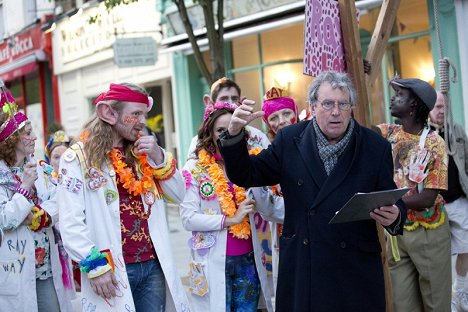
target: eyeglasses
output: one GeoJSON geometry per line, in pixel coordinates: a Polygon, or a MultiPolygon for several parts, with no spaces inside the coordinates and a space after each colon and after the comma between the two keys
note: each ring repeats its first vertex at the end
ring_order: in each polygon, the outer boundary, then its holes
{"type": "Polygon", "coordinates": [[[323,108],[323,109],[328,111],[331,110],[337,105],[340,110],[342,111],[346,111],[350,109],[352,105],[351,104],[350,102],[346,102],[344,101],[342,102],[330,100],[324,100],[321,102],[320,103],[323,108]]]}

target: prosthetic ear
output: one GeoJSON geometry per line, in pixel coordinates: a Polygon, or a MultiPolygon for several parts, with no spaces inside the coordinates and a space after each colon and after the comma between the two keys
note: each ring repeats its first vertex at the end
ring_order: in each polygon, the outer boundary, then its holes
{"type": "Polygon", "coordinates": [[[109,104],[103,103],[98,103],[96,106],[96,112],[98,117],[105,122],[111,125],[115,125],[117,123],[118,119],[118,112],[113,109],[109,104]]]}
{"type": "Polygon", "coordinates": [[[210,105],[208,104],[213,104],[213,103],[210,96],[205,94],[203,97],[203,101],[205,106],[210,105]]]}

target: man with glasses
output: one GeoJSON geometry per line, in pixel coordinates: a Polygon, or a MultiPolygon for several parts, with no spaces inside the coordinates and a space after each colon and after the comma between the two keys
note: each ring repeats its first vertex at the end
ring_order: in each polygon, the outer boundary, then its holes
{"type": "Polygon", "coordinates": [[[245,147],[245,140],[241,134],[243,127],[264,113],[253,111],[254,101],[244,100],[233,116],[227,131],[223,133],[219,142],[229,178],[234,184],[245,187],[281,184],[285,203],[285,215],[282,235],[280,239],[280,257],[276,304],[277,311],[386,311],[383,269],[380,254],[381,249],[374,220],[383,225],[391,235],[401,234],[406,215],[405,205],[400,199],[396,205],[379,207],[370,212],[368,220],[347,223],[329,224],[333,216],[355,193],[387,190],[396,188],[393,178],[393,163],[390,143],[372,131],[359,125],[352,117],[352,111],[356,103],[356,92],[348,75],[335,72],[325,72],[316,77],[309,89],[307,96],[315,117],[310,121],[305,121],[280,130],[271,146],[256,156],[249,156],[245,147]]]}

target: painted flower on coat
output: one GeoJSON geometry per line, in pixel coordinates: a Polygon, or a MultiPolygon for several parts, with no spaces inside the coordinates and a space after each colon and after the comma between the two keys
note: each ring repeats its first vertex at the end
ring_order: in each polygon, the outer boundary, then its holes
{"type": "Polygon", "coordinates": [[[46,255],[46,251],[45,248],[39,247],[35,249],[35,255],[36,263],[36,267],[38,267],[44,264],[44,260],[46,255]]]}

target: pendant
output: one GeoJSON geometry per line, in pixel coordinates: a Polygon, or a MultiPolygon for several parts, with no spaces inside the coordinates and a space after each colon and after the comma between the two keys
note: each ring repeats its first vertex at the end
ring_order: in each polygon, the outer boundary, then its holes
{"type": "Polygon", "coordinates": [[[151,191],[147,191],[144,195],[144,199],[145,203],[149,206],[153,205],[155,202],[155,194],[151,191]]]}

